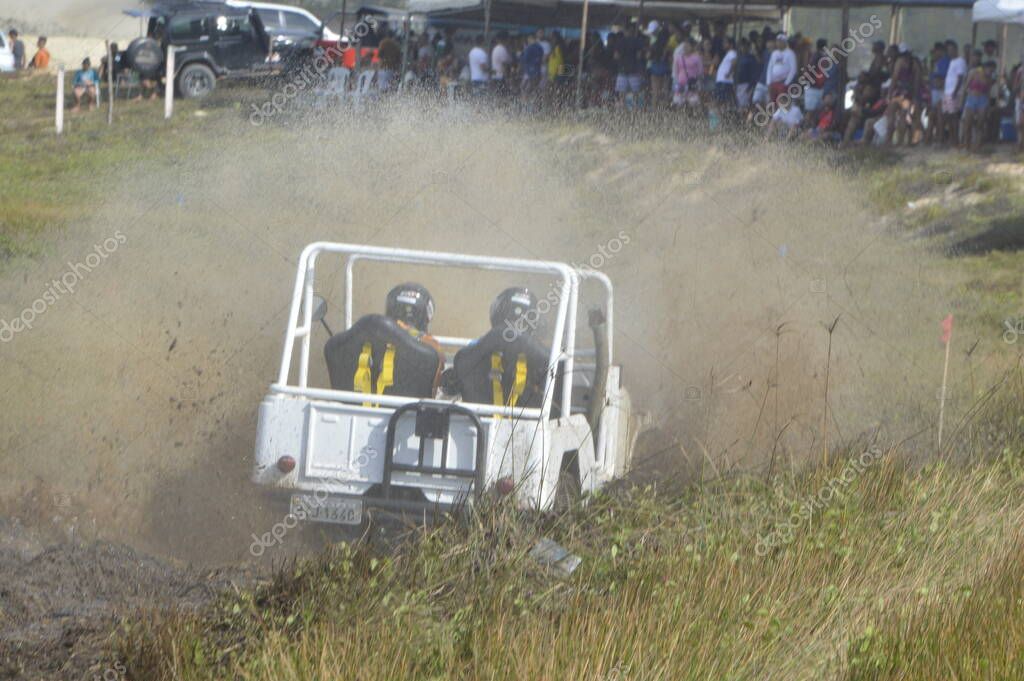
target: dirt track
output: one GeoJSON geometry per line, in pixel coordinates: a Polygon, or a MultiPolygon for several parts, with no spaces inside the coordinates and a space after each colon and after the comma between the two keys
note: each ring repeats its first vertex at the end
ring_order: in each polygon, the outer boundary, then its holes
{"type": "Polygon", "coordinates": [[[252,576],[239,569],[202,571],[146,556],[123,545],[48,537],[16,520],[0,519],[0,678],[53,679],[113,678],[112,673],[125,670],[104,652],[120,615],[169,605],[186,608],[202,605],[231,584],[245,584],[252,576]]]}
{"type": "MultiPolygon", "coordinates": [[[[202,157],[115,169],[103,181],[118,189],[38,262],[17,263],[0,285],[0,318],[13,318],[99,248],[106,253],[80,277],[75,291],[48,307],[30,330],[0,347],[6,381],[21,388],[0,397],[0,443],[10,458],[0,494],[8,510],[0,545],[0,639],[8,651],[19,641],[51,651],[77,638],[87,651],[115,607],[202,601],[228,574],[187,570],[119,546],[207,565],[250,563],[252,538],[280,519],[280,510],[266,507],[247,481],[257,404],[277,368],[296,255],[306,243],[319,239],[588,262],[623,231],[630,244],[598,265],[617,283],[616,352],[640,407],[650,410],[661,429],[659,463],[681,470],[723,471],[764,465],[763,454],[778,442],[781,460],[794,467],[820,438],[827,324],[844,315],[832,352],[829,434],[846,438],[881,428],[887,437],[914,428],[930,384],[935,321],[945,313],[942,300],[920,282],[927,258],[916,272],[901,266],[914,252],[886,238],[858,195],[819,157],[771,148],[725,149],[718,143],[618,139],[586,125],[539,130],[524,123],[483,120],[463,111],[421,117],[398,110],[379,120],[286,131],[250,129],[239,122],[202,157]]],[[[397,274],[376,269],[358,285],[357,312],[375,310],[396,276],[423,280],[440,303],[435,328],[447,335],[482,333],[491,294],[516,281],[433,270],[397,274]]],[[[328,268],[317,284],[340,314],[341,274],[328,268]]],[[[285,549],[266,558],[279,561],[302,540],[290,535],[285,549]]],[[[325,381],[323,367],[313,366],[312,381],[325,381]]]]}

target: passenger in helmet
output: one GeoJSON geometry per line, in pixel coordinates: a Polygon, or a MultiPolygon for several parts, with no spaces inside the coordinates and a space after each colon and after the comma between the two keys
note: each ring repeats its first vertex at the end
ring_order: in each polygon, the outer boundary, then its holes
{"type": "Polygon", "coordinates": [[[507,341],[512,341],[516,336],[523,335],[532,336],[536,330],[538,320],[537,303],[535,296],[527,288],[519,287],[512,287],[504,290],[495,298],[490,307],[489,316],[492,329],[501,328],[503,336],[507,341]]]}
{"type": "Polygon", "coordinates": [[[498,406],[539,407],[543,399],[543,391],[548,367],[549,350],[533,338],[537,323],[537,304],[535,296],[526,288],[514,287],[502,291],[492,303],[489,314],[491,329],[483,336],[459,351],[454,358],[455,380],[465,401],[492,404],[498,406]]]}

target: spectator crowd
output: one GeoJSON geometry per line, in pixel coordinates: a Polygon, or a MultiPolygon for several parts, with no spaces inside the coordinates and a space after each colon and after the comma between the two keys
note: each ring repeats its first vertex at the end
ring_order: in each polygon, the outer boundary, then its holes
{"type": "MultiPolygon", "coordinates": [[[[742,35],[730,35],[725,21],[631,23],[605,34],[589,32],[584,43],[544,29],[514,35],[502,30],[490,41],[477,34],[467,49],[453,27],[420,34],[410,32],[408,42],[383,25],[374,24],[352,45],[345,39],[329,53],[332,68],[373,71],[376,94],[396,92],[401,81],[408,89],[513,104],[529,111],[577,106],[639,110],[672,109],[711,128],[753,126],[773,138],[851,145],[942,145],[977,150],[982,143],[1014,139],[1022,149],[1024,77],[1020,64],[997,74],[1000,45],[990,39],[979,48],[949,40],[935,43],[928,54],[915,54],[906,43],[868,42],[869,33],[831,45],[824,38],[813,41],[799,33],[789,36],[769,26],[742,35]],[[847,80],[844,75],[852,49],[871,50],[867,67],[847,80]]],[[[109,77],[106,57],[97,72],[87,58],[74,76],[75,111],[85,103],[95,107],[99,88],[109,77]]],[[[46,70],[50,62],[46,36],[39,38],[34,56],[26,62],[25,44],[14,29],[8,35],[16,69],[46,70]]],[[[139,96],[157,97],[158,83],[143,80],[139,96]]],[[[124,71],[123,55],[114,44],[113,77],[124,71]]],[[[877,30],[881,23],[863,25],[877,30]]]]}
{"type": "MultiPolygon", "coordinates": [[[[1021,137],[1022,72],[1019,64],[1003,74],[996,74],[1000,45],[988,40],[979,50],[950,40],[935,44],[927,55],[915,54],[906,43],[865,42],[863,50],[870,50],[870,63],[862,72],[850,75],[850,87],[844,88],[844,70],[851,48],[798,34],[789,36],[769,26],[737,38],[727,32],[726,22],[670,23],[651,21],[646,27],[634,22],[607,34],[589,33],[582,54],[581,105],[630,109],[674,109],[705,122],[710,127],[751,125],[764,129],[767,136],[848,145],[955,145],[975,151],[981,143],[1021,137]]],[[[408,85],[453,96],[515,101],[529,109],[575,106],[581,53],[579,39],[565,39],[556,29],[514,36],[502,30],[489,43],[478,34],[467,51],[457,49],[454,30],[412,36],[405,81],[408,85]]],[[[398,38],[384,30],[380,58],[364,46],[365,66],[387,74],[382,92],[395,87],[401,57],[398,38]],[[385,40],[396,48],[387,60],[383,54],[385,40]]],[[[354,51],[348,67],[355,67],[354,51]]]]}

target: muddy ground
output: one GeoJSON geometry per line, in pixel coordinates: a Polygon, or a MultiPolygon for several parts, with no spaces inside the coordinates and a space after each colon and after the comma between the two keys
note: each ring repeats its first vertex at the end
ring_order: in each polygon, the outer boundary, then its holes
{"type": "MultiPolygon", "coordinates": [[[[9,678],[90,678],[116,667],[100,653],[119,616],[139,610],[206,603],[221,589],[251,582],[302,547],[299,532],[253,567],[251,539],[281,519],[282,511],[262,505],[248,480],[257,404],[276,373],[296,254],[317,239],[592,263],[616,282],[616,352],[637,402],[660,428],[650,475],[661,478],[663,469],[726,472],[768,465],[761,453],[780,450],[779,461],[794,469],[824,434],[836,440],[870,432],[897,439],[929,406],[941,357],[934,349],[937,322],[949,307],[926,278],[935,262],[911,244],[890,243],[857,190],[819,155],[675,139],[624,140],[583,125],[539,133],[537,127],[454,112],[422,117],[398,110],[381,120],[289,132],[234,130],[203,156],[114,171],[109,184],[120,189],[37,261],[22,264],[0,283],[0,318],[11,318],[32,304],[52,282],[109,242],[104,259],[81,278],[77,290],[49,307],[32,330],[0,348],[7,383],[19,391],[0,396],[0,447],[9,454],[7,478],[0,481],[0,660],[9,678]],[[825,367],[831,377],[829,424],[821,422],[825,367]],[[608,258],[602,249],[625,234],[629,247],[608,258]],[[824,329],[841,313],[843,321],[832,343],[824,329]],[[922,264],[915,272],[899,265],[912,259],[922,264]],[[285,148],[262,144],[265,134],[285,148]]],[[[440,303],[435,326],[444,335],[480,335],[492,293],[516,282],[432,271],[421,275],[440,303]]],[[[376,309],[398,274],[373,274],[357,292],[357,314],[376,309]]],[[[333,324],[340,309],[340,274],[328,270],[317,282],[330,301],[333,324]]],[[[313,385],[326,373],[314,365],[313,385]]]]}
{"type": "Polygon", "coordinates": [[[253,583],[255,573],[242,568],[203,570],[147,556],[121,544],[59,536],[28,527],[17,518],[0,518],[0,679],[101,679],[123,678],[124,667],[109,652],[110,639],[122,615],[166,607],[191,608],[208,602],[224,589],[253,583]]]}

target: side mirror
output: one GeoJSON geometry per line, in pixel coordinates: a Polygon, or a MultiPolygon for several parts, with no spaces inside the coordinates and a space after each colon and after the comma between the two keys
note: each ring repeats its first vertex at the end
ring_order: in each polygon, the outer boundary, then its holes
{"type": "Polygon", "coordinates": [[[312,322],[322,322],[326,316],[327,308],[327,302],[323,297],[315,293],[313,297],[312,322]]]}

